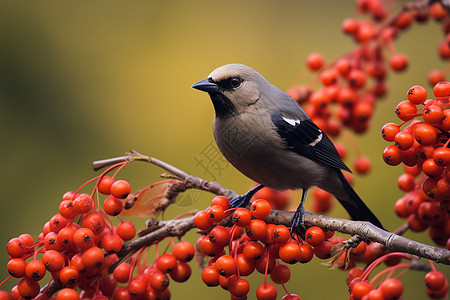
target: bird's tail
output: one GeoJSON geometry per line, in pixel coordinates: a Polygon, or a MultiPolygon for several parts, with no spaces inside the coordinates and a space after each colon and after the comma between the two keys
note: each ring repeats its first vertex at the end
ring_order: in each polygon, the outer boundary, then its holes
{"type": "Polygon", "coordinates": [[[345,199],[341,197],[337,199],[346,210],[350,216],[353,220],[363,221],[367,221],[380,228],[385,229],[381,223],[378,219],[373,213],[366,205],[361,199],[358,195],[353,189],[346,179],[341,170],[336,169],[337,174],[343,185],[344,189],[349,197],[349,198],[345,199]]]}

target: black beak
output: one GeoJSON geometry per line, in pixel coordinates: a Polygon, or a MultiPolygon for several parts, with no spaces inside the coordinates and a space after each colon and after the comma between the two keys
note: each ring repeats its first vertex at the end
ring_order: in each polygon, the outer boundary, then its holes
{"type": "Polygon", "coordinates": [[[220,89],[218,85],[210,80],[210,78],[206,78],[206,79],[200,81],[194,84],[194,85],[191,87],[205,92],[212,93],[220,93],[220,89]]]}

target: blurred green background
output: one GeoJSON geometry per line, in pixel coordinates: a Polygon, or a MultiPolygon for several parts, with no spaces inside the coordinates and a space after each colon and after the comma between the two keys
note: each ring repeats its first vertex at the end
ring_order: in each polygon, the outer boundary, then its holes
{"type": "MultiPolygon", "coordinates": [[[[131,149],[162,159],[186,171],[211,180],[215,180],[239,193],[245,192],[251,182],[229,166],[223,170],[204,170],[195,161],[213,140],[211,132],[213,109],[208,96],[190,88],[192,84],[205,77],[215,68],[226,63],[239,62],[252,66],[280,88],[287,90],[297,76],[305,70],[304,61],[309,52],[320,51],[329,61],[352,49],[353,41],[341,34],[340,23],[344,18],[355,15],[354,1],[257,1],[3,1],[0,13],[0,157],[1,163],[0,244],[5,246],[8,240],[25,232],[37,237],[44,223],[56,213],[63,192],[76,188],[95,175],[90,165],[93,160],[118,156],[131,149]]],[[[404,221],[394,217],[393,204],[401,194],[396,187],[396,179],[402,169],[385,166],[380,156],[386,144],[379,135],[381,127],[385,122],[397,121],[393,111],[397,103],[405,98],[406,91],[414,84],[426,84],[427,71],[433,68],[443,69],[445,65],[437,56],[437,43],[443,38],[440,25],[432,21],[425,25],[415,25],[395,43],[397,51],[408,54],[411,62],[408,72],[390,75],[390,93],[378,106],[376,116],[368,133],[357,138],[363,152],[371,158],[374,164],[372,174],[356,179],[356,190],[390,230],[398,227],[404,221]]],[[[315,258],[311,264],[292,266],[293,276],[287,287],[305,299],[333,298],[348,299],[344,271],[328,270],[315,258]]],[[[206,288],[193,263],[194,274],[187,284],[171,283],[170,288],[174,299],[206,298],[229,299],[228,293],[218,288],[206,288]]],[[[157,180],[161,171],[150,165],[137,163],[129,166],[121,175],[137,189],[157,180]]],[[[179,205],[169,208],[165,217],[170,218],[188,209],[207,207],[212,195],[191,193],[179,205]]],[[[422,299],[426,296],[423,275],[410,272],[404,276],[406,284],[405,299],[422,299]]],[[[5,250],[0,256],[0,278],[6,278],[7,255],[5,250]]],[[[252,286],[249,299],[253,297],[257,285],[263,281],[263,275],[250,276],[252,286]]],[[[346,217],[344,210],[337,206],[330,215],[346,217]]],[[[426,235],[407,234],[408,237],[428,241],[426,235]]],[[[18,282],[13,279],[3,286],[8,289],[18,282]]],[[[138,228],[143,227],[144,219],[134,219],[138,228]]],[[[188,238],[193,242],[196,237],[192,232],[188,238]]]]}

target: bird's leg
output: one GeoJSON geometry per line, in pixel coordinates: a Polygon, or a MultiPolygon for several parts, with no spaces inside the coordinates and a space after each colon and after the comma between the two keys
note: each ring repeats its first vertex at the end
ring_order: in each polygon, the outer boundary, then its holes
{"type": "Polygon", "coordinates": [[[230,208],[245,207],[249,202],[252,197],[256,192],[264,187],[263,185],[259,185],[242,195],[239,196],[231,200],[230,201],[230,208]]]}
{"type": "Polygon", "coordinates": [[[303,189],[303,191],[301,201],[296,210],[291,220],[291,235],[294,239],[294,234],[296,234],[302,237],[303,238],[305,234],[306,230],[306,228],[304,222],[304,213],[305,215],[304,202],[306,197],[307,191],[307,189],[303,189]]]}

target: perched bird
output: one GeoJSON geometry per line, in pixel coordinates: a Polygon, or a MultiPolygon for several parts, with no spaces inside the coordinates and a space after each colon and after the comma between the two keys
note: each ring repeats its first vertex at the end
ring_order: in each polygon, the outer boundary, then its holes
{"type": "Polygon", "coordinates": [[[302,108],[285,92],[270,83],[256,71],[246,65],[238,64],[228,64],[215,69],[207,78],[194,84],[193,88],[209,93],[215,110],[213,126],[214,137],[218,147],[224,156],[232,165],[249,178],[261,184],[240,197],[231,200],[232,207],[245,206],[255,192],[264,186],[277,190],[294,189],[303,189],[302,199],[292,219],[292,231],[299,233],[304,232],[304,201],[308,189],[314,185],[334,195],[354,220],[368,221],[378,227],[383,228],[380,222],[355,192],[344,176],[341,170],[350,171],[341,159],[336,149],[330,140],[308,116],[302,108]]]}

